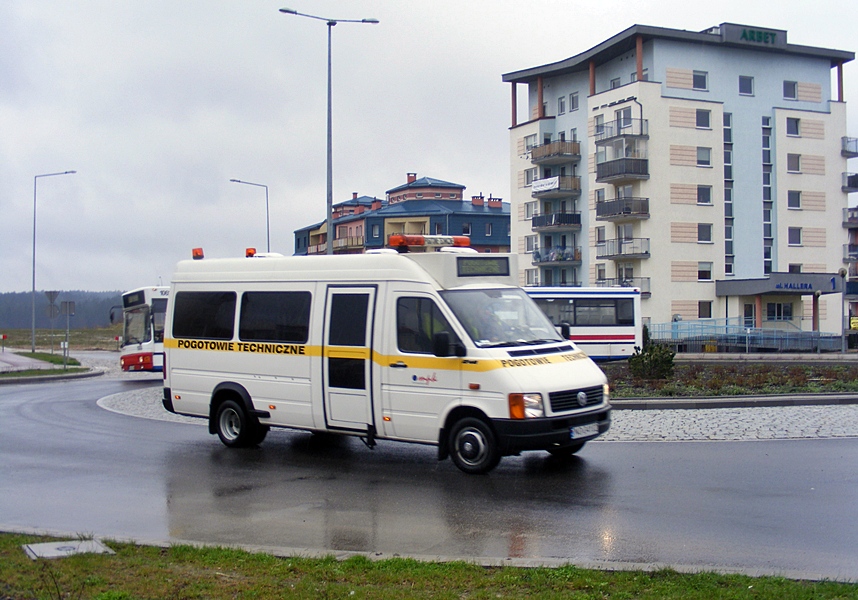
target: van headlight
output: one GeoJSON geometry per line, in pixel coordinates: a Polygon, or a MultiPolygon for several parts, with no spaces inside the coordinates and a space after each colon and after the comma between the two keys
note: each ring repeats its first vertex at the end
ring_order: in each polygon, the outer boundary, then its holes
{"type": "Polygon", "coordinates": [[[542,397],[540,393],[529,393],[523,394],[517,393],[509,394],[509,410],[510,418],[519,420],[533,418],[540,418],[545,416],[543,401],[542,397]]]}

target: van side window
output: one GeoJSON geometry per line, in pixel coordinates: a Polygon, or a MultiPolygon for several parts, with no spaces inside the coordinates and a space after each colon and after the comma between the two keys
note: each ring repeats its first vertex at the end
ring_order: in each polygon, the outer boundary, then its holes
{"type": "Polygon", "coordinates": [[[311,297],[310,292],[297,291],[295,292],[247,292],[242,295],[239,325],[239,339],[247,341],[307,343],[309,332],[311,297]]]}
{"type": "Polygon", "coordinates": [[[450,333],[451,341],[459,341],[438,307],[430,298],[404,297],[397,300],[397,344],[400,351],[414,353],[433,354],[433,346],[432,339],[435,333],[446,331],[450,333]]]}
{"type": "Polygon", "coordinates": [[[233,338],[236,301],[236,294],[232,292],[179,292],[172,301],[174,302],[172,331],[173,338],[228,340],[233,338]]]}

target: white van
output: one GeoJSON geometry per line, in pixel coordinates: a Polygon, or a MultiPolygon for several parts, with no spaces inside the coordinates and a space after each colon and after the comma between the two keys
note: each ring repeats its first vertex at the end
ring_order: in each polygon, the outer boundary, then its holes
{"type": "Polygon", "coordinates": [[[272,426],[359,436],[370,448],[380,439],[437,445],[439,460],[451,456],[457,467],[470,474],[493,470],[502,456],[543,449],[557,456],[570,456],[610,427],[610,409],[606,376],[589,358],[561,335],[523,290],[515,285],[517,271],[515,254],[482,254],[447,248],[440,252],[400,254],[391,249],[356,255],[187,260],[179,263],[172,283],[165,334],[164,407],[170,412],[209,419],[209,431],[230,447],[257,445],[272,426]]]}

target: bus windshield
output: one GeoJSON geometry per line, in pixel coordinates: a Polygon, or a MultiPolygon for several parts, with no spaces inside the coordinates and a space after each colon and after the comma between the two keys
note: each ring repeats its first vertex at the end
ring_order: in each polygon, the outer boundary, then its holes
{"type": "Polygon", "coordinates": [[[131,309],[127,309],[124,314],[124,330],[123,345],[140,344],[150,341],[150,313],[148,305],[141,305],[131,309]]]}
{"type": "Polygon", "coordinates": [[[478,348],[530,345],[544,343],[559,342],[563,340],[546,316],[523,290],[515,288],[503,289],[475,289],[442,291],[441,295],[464,327],[478,348]]]}

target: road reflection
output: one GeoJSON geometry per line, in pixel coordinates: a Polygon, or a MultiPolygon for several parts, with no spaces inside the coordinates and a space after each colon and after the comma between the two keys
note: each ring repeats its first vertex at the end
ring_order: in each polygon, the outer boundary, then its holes
{"type": "Polygon", "coordinates": [[[514,557],[567,557],[568,545],[562,539],[588,539],[600,544],[602,536],[591,530],[610,495],[610,473],[590,463],[585,456],[563,461],[541,452],[506,458],[498,469],[486,476],[468,476],[458,471],[449,461],[437,462],[434,448],[384,442],[372,452],[352,437],[276,432],[258,449],[230,450],[212,440],[211,446],[169,451],[167,474],[167,507],[170,538],[217,543],[240,543],[293,548],[431,555],[514,557]]]}

